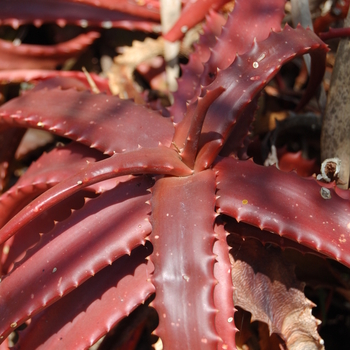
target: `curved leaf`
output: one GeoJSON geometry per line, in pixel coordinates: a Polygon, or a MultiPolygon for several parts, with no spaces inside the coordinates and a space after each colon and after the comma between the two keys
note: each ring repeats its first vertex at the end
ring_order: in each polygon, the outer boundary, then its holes
{"type": "Polygon", "coordinates": [[[220,35],[222,28],[226,21],[223,15],[218,14],[214,11],[210,11],[206,17],[206,21],[202,28],[203,32],[199,39],[199,42],[195,46],[195,51],[189,55],[189,62],[185,65],[181,65],[182,74],[178,81],[178,89],[173,93],[174,99],[174,103],[169,108],[170,113],[174,118],[174,122],[179,123],[183,118],[187,109],[187,101],[199,96],[201,89],[200,84],[205,62],[209,59],[211,52],[210,48],[213,47],[216,41],[216,37],[220,35]]]}
{"type": "Polygon", "coordinates": [[[213,90],[220,86],[227,90],[218,98],[214,102],[208,110],[204,123],[200,143],[201,149],[198,154],[195,167],[196,171],[207,168],[213,161],[227,139],[242,113],[256,95],[278,71],[282,65],[299,55],[310,53],[312,60],[312,67],[308,87],[300,104],[305,102],[310,98],[321,81],[325,70],[325,58],[327,47],[312,31],[299,27],[294,30],[287,25],[281,33],[272,32],[266,40],[259,42],[254,42],[253,47],[243,55],[237,57],[231,66],[224,70],[219,71],[215,80],[207,89],[213,90]]]}
{"type": "Polygon", "coordinates": [[[36,162],[32,163],[24,175],[18,181],[18,182],[0,197],[0,208],[1,212],[0,221],[1,228],[7,221],[36,197],[63,180],[69,178],[72,174],[85,168],[88,163],[106,158],[99,151],[91,149],[77,143],[73,143],[64,147],[58,147],[47,154],[43,154],[36,162]]]}
{"type": "Polygon", "coordinates": [[[217,261],[214,266],[214,276],[218,282],[214,289],[214,302],[215,306],[218,310],[215,320],[215,326],[219,336],[221,338],[218,345],[218,349],[235,350],[235,334],[237,330],[234,323],[234,305],[232,296],[234,288],[233,289],[231,274],[231,266],[229,258],[229,248],[227,244],[227,234],[221,221],[218,221],[214,227],[214,229],[216,236],[216,240],[213,247],[213,252],[216,256],[217,261]]]}
{"type": "Polygon", "coordinates": [[[86,280],[124,254],[130,254],[131,250],[139,245],[144,244],[144,240],[151,230],[151,225],[147,219],[150,208],[145,202],[151,195],[146,191],[152,184],[149,178],[139,177],[118,185],[115,189],[106,192],[95,199],[90,200],[83,208],[74,212],[68,220],[58,223],[52,231],[42,236],[38,244],[28,251],[26,255],[0,283],[0,331],[1,337],[5,337],[24,321],[49,305],[56,301],[86,280]]]}
{"type": "Polygon", "coordinates": [[[58,64],[63,64],[67,59],[79,56],[96,38],[100,37],[100,33],[94,31],[82,34],[68,41],[54,45],[38,45],[22,44],[17,46],[10,42],[0,39],[0,69],[4,70],[20,68],[23,69],[55,69],[58,64]]]}
{"type": "MultiPolygon", "coordinates": [[[[0,81],[4,83],[5,82],[20,82],[37,81],[44,80],[52,78],[71,78],[76,79],[81,82],[73,86],[69,86],[70,88],[81,89],[82,83],[86,88],[82,90],[91,89],[86,77],[86,76],[83,72],[73,71],[63,71],[32,69],[18,69],[12,70],[0,71],[0,81]]],[[[91,77],[97,86],[100,91],[110,95],[110,90],[108,84],[108,80],[99,76],[94,73],[89,73],[91,77]]],[[[58,84],[53,86],[55,87],[62,86],[58,84]]],[[[62,89],[66,88],[65,84],[62,89]]],[[[35,88],[32,90],[36,90],[35,88]]]]}
{"type": "Polygon", "coordinates": [[[53,89],[30,92],[11,100],[0,107],[0,122],[25,127],[41,128],[82,143],[110,155],[127,151],[135,150],[141,147],[157,147],[160,143],[165,146],[169,146],[173,137],[174,130],[172,122],[168,119],[164,118],[157,112],[136,104],[128,100],[122,100],[115,96],[108,96],[101,94],[92,94],[87,91],[81,91],[53,89]]]}
{"type": "Polygon", "coordinates": [[[194,103],[195,108],[192,115],[191,112],[191,124],[188,129],[188,133],[184,143],[182,144],[177,144],[177,148],[178,146],[184,149],[179,153],[184,163],[192,169],[194,164],[195,159],[198,149],[198,145],[202,127],[207,111],[211,104],[225,91],[220,87],[207,93],[206,99],[199,97],[195,104],[194,103]]]}
{"type": "Polygon", "coordinates": [[[215,198],[215,174],[209,170],[186,178],[166,178],[158,180],[152,191],[152,232],[150,239],[154,247],[151,259],[155,266],[152,282],[156,288],[156,296],[152,304],[159,314],[159,326],[155,333],[160,336],[165,347],[180,349],[185,345],[187,349],[216,349],[219,339],[215,331],[215,308],[213,298],[213,294],[215,283],[213,272],[214,266],[214,257],[212,251],[214,240],[213,226],[215,214],[214,210],[215,198]]]}
{"type": "Polygon", "coordinates": [[[14,349],[71,349],[75,348],[80,349],[89,347],[105,334],[119,321],[126,316],[138,305],[144,302],[147,297],[155,291],[153,286],[149,281],[149,275],[152,271],[151,263],[146,263],[145,259],[151,252],[150,244],[145,246],[141,246],[133,250],[130,256],[124,256],[116,260],[112,265],[105,268],[66,296],[33,317],[28,327],[20,333],[19,340],[14,349]]]}
{"type": "Polygon", "coordinates": [[[284,14],[285,0],[263,0],[257,1],[236,0],[233,11],[230,14],[221,34],[217,39],[215,46],[213,46],[212,53],[208,61],[205,65],[202,82],[203,85],[208,85],[217,74],[217,68],[222,69],[229,67],[236,58],[236,54],[241,55],[249,50],[253,41],[259,42],[266,39],[269,35],[271,31],[279,32],[281,29],[281,24],[284,14]]]}
{"type": "Polygon", "coordinates": [[[82,190],[65,200],[64,200],[57,205],[49,209],[42,215],[38,218],[32,221],[22,229],[16,232],[16,234],[6,241],[4,246],[2,258],[2,274],[8,274],[13,267],[13,264],[23,258],[27,250],[37,244],[42,234],[45,234],[52,230],[57,223],[66,219],[72,214],[72,211],[79,209],[83,207],[87,198],[93,198],[97,196],[94,192],[87,190],[82,190]]]}
{"type": "Polygon", "coordinates": [[[225,4],[230,0],[203,0],[199,2],[197,1],[188,1],[183,9],[179,18],[175,24],[170,30],[169,32],[164,35],[164,39],[174,42],[174,41],[182,39],[187,31],[203,20],[210,9],[218,10],[225,4]]]}
{"type": "Polygon", "coordinates": [[[0,231],[0,242],[2,243],[12,236],[19,229],[41,214],[43,212],[57,203],[84,188],[99,182],[124,175],[135,174],[157,174],[181,176],[186,176],[192,174],[192,170],[180,161],[176,152],[168,148],[163,147],[159,147],[155,149],[140,149],[136,151],[117,154],[109,158],[96,163],[90,163],[82,170],[44,193],[39,197],[29,204],[6,224],[0,231]]]}
{"type": "Polygon", "coordinates": [[[201,86],[206,86],[212,82],[217,73],[217,68],[222,69],[226,68],[233,62],[236,57],[236,53],[241,54],[245,53],[250,47],[254,39],[258,41],[266,39],[270,33],[271,29],[279,31],[282,19],[284,15],[284,0],[261,0],[258,2],[242,0],[236,0],[233,11],[229,14],[227,22],[220,15],[213,11],[209,12],[206,18],[206,22],[203,27],[204,35],[201,36],[199,44],[195,46],[195,52],[190,55],[188,64],[182,67],[182,76],[179,80],[179,89],[174,95],[174,104],[169,108],[174,117],[174,121],[177,122],[181,121],[186,110],[186,102],[200,95],[201,86]]]}
{"type": "Polygon", "coordinates": [[[337,260],[350,267],[350,202],[340,197],[331,189],[331,199],[325,199],[320,195],[321,186],[313,179],[302,178],[294,173],[286,173],[278,170],[274,167],[265,167],[257,165],[250,161],[241,161],[230,158],[218,160],[213,169],[218,172],[218,193],[220,197],[217,202],[218,211],[233,217],[238,221],[242,221],[286,237],[337,260]]]}
{"type": "Polygon", "coordinates": [[[287,349],[295,350],[300,349],[324,349],[324,342],[317,333],[317,327],[319,323],[311,313],[311,308],[315,305],[303,294],[304,284],[297,280],[294,271],[294,266],[284,259],[280,251],[272,248],[268,250],[255,240],[243,240],[235,234],[228,238],[233,245],[230,253],[232,268],[232,279],[234,286],[233,298],[235,305],[241,307],[252,314],[251,321],[258,320],[267,323],[270,335],[277,332],[285,342],[287,349]]]}
{"type": "Polygon", "coordinates": [[[117,27],[133,30],[141,30],[149,32],[159,29],[159,11],[149,10],[149,6],[140,6],[135,2],[131,6],[130,1],[122,1],[114,2],[114,8],[118,7],[118,10],[112,10],[108,7],[94,6],[89,1],[49,0],[31,0],[30,4],[25,0],[2,0],[2,10],[0,14],[0,25],[10,25],[16,28],[20,25],[30,23],[34,23],[38,25],[49,22],[55,22],[59,25],[73,24],[84,27],[89,26],[97,26],[110,28],[117,27]],[[131,14],[121,12],[117,11],[122,9],[126,10],[131,7],[131,14]]]}

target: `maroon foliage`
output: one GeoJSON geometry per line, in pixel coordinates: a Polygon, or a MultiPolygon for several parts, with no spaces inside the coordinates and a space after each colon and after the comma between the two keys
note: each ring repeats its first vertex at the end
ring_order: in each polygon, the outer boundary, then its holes
{"type": "MultiPolygon", "coordinates": [[[[303,285],[294,276],[294,268],[286,263],[280,252],[271,254],[254,240],[244,241],[246,237],[256,238],[263,242],[335,259],[350,268],[350,209],[348,192],[330,188],[331,199],[322,198],[320,191],[323,185],[313,178],[302,178],[297,174],[259,165],[250,160],[242,160],[250,142],[249,135],[260,92],[278,73],[282,65],[299,56],[311,54],[311,71],[307,88],[297,102],[298,108],[304,106],[316,92],[325,71],[327,47],[311,30],[300,27],[280,29],[285,1],[278,0],[237,1],[220,35],[224,17],[216,12],[227,1],[208,1],[192,19],[188,11],[200,5],[187,2],[183,15],[167,37],[176,40],[183,26],[189,28],[208,15],[204,32],[180,79],[174,103],[169,109],[173,117],[165,117],[159,112],[118,97],[88,91],[86,83],[78,73],[14,71],[4,73],[7,80],[42,80],[46,73],[55,79],[45,81],[29,91],[4,103],[0,108],[0,189],[5,188],[11,173],[7,165],[14,163],[15,153],[26,127],[44,130],[73,142],[42,154],[17,181],[0,196],[1,279],[0,284],[0,342],[4,341],[11,332],[26,323],[28,328],[20,332],[16,349],[37,349],[88,348],[154,293],[154,299],[150,305],[158,312],[159,324],[154,332],[167,349],[236,349],[235,304],[252,313],[252,318],[268,323],[270,332],[278,333],[282,346],[311,345],[322,349],[323,343],[316,330],[318,323],[311,315],[312,303],[303,295],[303,285]]],[[[149,30],[159,22],[159,9],[152,0],[141,5],[136,1],[66,1],[36,0],[29,7],[22,0],[5,1],[0,23],[10,24],[49,20],[77,23],[83,19],[94,26],[110,20],[109,25],[149,30]]],[[[46,47],[35,61],[21,68],[38,68],[40,59],[48,63],[40,68],[48,69],[61,60],[61,49],[46,47]],[[45,58],[45,50],[51,50],[50,60],[45,58]]],[[[107,83],[100,78],[99,85],[107,89],[107,83]]],[[[93,33],[82,38],[95,38],[93,33]]],[[[69,56],[75,52],[62,50],[69,56]]]]}

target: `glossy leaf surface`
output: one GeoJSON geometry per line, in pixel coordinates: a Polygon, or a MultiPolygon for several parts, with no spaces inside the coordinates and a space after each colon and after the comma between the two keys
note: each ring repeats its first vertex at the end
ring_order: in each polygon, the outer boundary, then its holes
{"type": "Polygon", "coordinates": [[[156,298],[152,304],[157,310],[159,314],[159,326],[156,333],[163,339],[164,346],[177,348],[186,343],[191,349],[215,349],[219,340],[214,325],[216,312],[212,297],[215,281],[213,273],[214,263],[214,257],[212,250],[214,239],[213,225],[214,221],[215,185],[215,174],[210,170],[186,178],[166,178],[158,181],[153,189],[152,206],[152,233],[151,237],[154,249],[151,259],[155,266],[155,270],[152,281],[157,291],[156,298]],[[183,304],[187,307],[178,307],[183,304]]]}
{"type": "Polygon", "coordinates": [[[325,254],[345,264],[350,267],[350,258],[348,253],[350,241],[348,238],[350,233],[350,204],[348,200],[342,199],[331,189],[331,199],[327,200],[323,198],[320,193],[321,187],[315,180],[302,178],[293,173],[285,173],[278,170],[274,167],[264,167],[256,165],[251,161],[241,161],[227,158],[217,162],[214,167],[218,174],[218,193],[220,197],[217,202],[220,212],[234,217],[238,221],[242,221],[291,239],[325,254]]]}

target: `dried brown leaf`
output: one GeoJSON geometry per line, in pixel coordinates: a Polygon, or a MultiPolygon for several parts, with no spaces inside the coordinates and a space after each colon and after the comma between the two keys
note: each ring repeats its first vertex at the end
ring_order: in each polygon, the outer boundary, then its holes
{"type": "Polygon", "coordinates": [[[164,51],[164,40],[160,37],[156,39],[147,38],[143,41],[133,41],[132,46],[128,47],[127,46],[122,48],[122,53],[114,58],[114,63],[108,75],[110,88],[113,94],[118,95],[122,98],[134,98],[136,103],[142,103],[143,99],[140,95],[140,87],[133,81],[133,73],[137,66],[143,62],[147,61],[157,56],[163,55],[164,51]]]}
{"type": "Polygon", "coordinates": [[[284,258],[280,250],[273,248],[266,248],[255,240],[248,239],[244,241],[237,235],[233,234],[228,237],[231,246],[230,257],[232,265],[232,278],[234,289],[233,297],[235,306],[239,306],[252,314],[252,321],[256,320],[264,322],[268,325],[270,334],[277,333],[286,343],[288,349],[298,350],[303,349],[323,349],[323,341],[317,333],[317,326],[319,322],[312,316],[311,311],[314,304],[306,298],[303,292],[304,284],[297,280],[294,271],[294,266],[284,258]]]}
{"type": "MultiPolygon", "coordinates": [[[[134,82],[133,75],[134,70],[142,63],[149,62],[154,58],[158,56],[164,56],[164,40],[161,36],[156,39],[147,38],[143,41],[134,40],[131,47],[126,46],[120,49],[120,54],[114,58],[114,63],[108,75],[110,88],[113,94],[118,95],[122,98],[135,98],[137,103],[142,103],[140,93],[140,87],[134,82]]],[[[181,55],[188,56],[191,50],[193,44],[198,38],[201,26],[197,26],[187,33],[180,48],[181,55]]]]}

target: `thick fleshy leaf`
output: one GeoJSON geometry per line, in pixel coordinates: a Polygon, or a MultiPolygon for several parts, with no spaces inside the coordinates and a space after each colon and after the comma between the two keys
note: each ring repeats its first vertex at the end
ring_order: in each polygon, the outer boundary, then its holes
{"type": "Polygon", "coordinates": [[[110,155],[137,149],[141,147],[157,147],[160,143],[165,146],[169,146],[173,137],[174,129],[171,120],[163,117],[157,112],[135,104],[131,101],[122,100],[115,96],[108,96],[101,94],[92,94],[86,91],[52,89],[31,92],[11,100],[0,107],[0,123],[27,127],[40,128],[82,143],[110,155]]]}
{"type": "MultiPolygon", "coordinates": [[[[43,154],[36,162],[32,163],[28,170],[21,177],[13,187],[12,187],[0,197],[0,211],[1,209],[0,224],[1,227],[17,213],[35,198],[61,181],[70,177],[72,172],[78,171],[84,168],[89,162],[93,162],[106,158],[103,154],[98,151],[76,143],[71,143],[70,145],[56,148],[47,154],[43,154]]],[[[22,235],[20,235],[14,239],[6,242],[4,248],[0,253],[1,257],[1,262],[4,264],[2,273],[6,273],[14,260],[33,244],[38,241],[38,235],[28,235],[25,230],[22,235]]],[[[43,218],[37,223],[38,227],[42,224],[46,227],[50,227],[54,220],[59,220],[60,215],[64,213],[66,209],[75,208],[74,204],[73,207],[68,207],[53,215],[49,222],[44,224],[45,218],[51,215],[47,212],[43,218]]],[[[106,190],[114,187],[115,183],[111,186],[104,183],[100,183],[93,188],[89,187],[83,195],[90,196],[95,193],[101,193],[101,189],[106,190]]],[[[45,230],[40,232],[46,232],[45,230]]]]}
{"type": "Polygon", "coordinates": [[[25,255],[26,251],[39,242],[41,235],[47,233],[52,230],[57,222],[67,219],[72,213],[72,211],[79,209],[83,207],[87,198],[93,198],[97,196],[93,191],[84,190],[77,193],[48,210],[40,217],[30,222],[27,226],[20,230],[13,236],[5,242],[2,257],[2,274],[8,274],[13,267],[14,263],[22,260],[25,255]]]}
{"type": "Polygon", "coordinates": [[[67,59],[79,56],[94,40],[101,35],[97,32],[89,32],[85,34],[81,34],[75,38],[61,44],[42,46],[36,45],[22,44],[17,46],[10,42],[0,39],[0,69],[4,70],[21,68],[22,69],[55,69],[58,64],[63,64],[67,59]]]}
{"type": "Polygon", "coordinates": [[[187,64],[181,66],[182,74],[178,81],[178,90],[173,93],[174,99],[174,104],[168,108],[175,121],[177,123],[182,120],[187,110],[187,101],[199,96],[201,89],[200,82],[204,67],[204,63],[209,59],[211,52],[210,48],[213,47],[216,41],[216,37],[220,35],[222,28],[226,21],[224,17],[214,11],[210,11],[206,18],[206,22],[203,26],[203,33],[200,37],[199,42],[195,46],[195,51],[189,55],[189,60],[187,64]]]}
{"type": "Polygon", "coordinates": [[[241,161],[230,158],[218,160],[213,169],[218,172],[218,193],[220,197],[217,202],[218,211],[233,217],[238,221],[242,221],[275,233],[298,242],[310,248],[315,249],[329,257],[336,259],[345,265],[350,266],[350,201],[338,196],[333,189],[330,189],[331,199],[324,199],[321,195],[321,185],[312,178],[302,178],[294,173],[287,173],[280,171],[274,167],[265,167],[257,165],[250,161],[241,161]]]}
{"type": "MultiPolygon", "coordinates": [[[[160,5],[159,2],[150,0],[145,0],[141,3],[137,0],[121,0],[117,1],[113,0],[70,0],[71,2],[89,4],[98,7],[106,8],[112,10],[117,10],[126,13],[146,18],[158,20],[160,19],[159,9],[160,5]]],[[[62,1],[68,1],[64,0],[62,1]]]]}
{"type": "Polygon", "coordinates": [[[114,8],[118,7],[117,11],[109,7],[93,6],[90,1],[50,0],[31,0],[30,4],[25,0],[2,0],[2,10],[0,14],[0,25],[10,25],[16,28],[20,25],[30,23],[34,23],[38,26],[44,23],[51,22],[55,22],[62,27],[68,24],[75,24],[83,27],[92,26],[99,26],[107,28],[118,27],[133,30],[141,30],[150,32],[159,30],[159,11],[152,9],[147,6],[140,6],[136,2],[124,1],[114,2],[114,8]],[[119,12],[122,8],[125,12],[129,9],[128,13],[119,12]]]}
{"type": "Polygon", "coordinates": [[[34,161],[22,176],[19,178],[14,187],[20,188],[38,183],[57,183],[77,172],[85,168],[87,164],[94,163],[109,157],[96,150],[75,142],[63,146],[59,144],[51,151],[47,153],[43,153],[38,160],[34,161]]]}
{"type": "Polygon", "coordinates": [[[42,236],[38,244],[28,251],[26,255],[0,283],[0,328],[1,336],[5,337],[14,329],[30,317],[59,299],[121,256],[130,253],[132,249],[144,243],[144,240],[151,230],[151,225],[147,219],[150,208],[145,202],[151,197],[147,190],[153,182],[147,177],[139,177],[118,185],[115,189],[106,192],[95,199],[90,200],[83,208],[74,212],[68,220],[58,223],[52,231],[42,236]]]}
{"type": "Polygon", "coordinates": [[[223,28],[222,32],[213,48],[211,57],[206,64],[202,80],[202,84],[207,85],[211,82],[216,75],[218,69],[225,69],[230,66],[236,57],[236,54],[241,55],[245,53],[251,46],[254,41],[259,42],[266,39],[269,35],[271,31],[279,32],[281,28],[281,23],[284,16],[284,12],[285,0],[263,0],[257,1],[236,0],[234,8],[232,12],[229,16],[226,24],[223,28]]]}
{"type": "Polygon", "coordinates": [[[272,248],[268,250],[255,240],[243,240],[237,235],[232,235],[227,238],[232,247],[230,254],[232,266],[232,280],[234,287],[233,299],[235,304],[252,314],[252,321],[257,320],[267,323],[270,333],[278,333],[286,343],[288,349],[294,350],[301,349],[323,349],[324,342],[317,333],[317,327],[320,322],[312,316],[311,308],[315,305],[305,297],[303,290],[304,285],[296,279],[293,266],[285,260],[279,250],[272,248]]]}
{"type": "Polygon", "coordinates": [[[223,86],[226,90],[209,108],[204,122],[200,144],[201,149],[197,157],[195,169],[199,170],[207,168],[213,161],[227,139],[242,113],[251,101],[273,77],[284,64],[297,56],[309,53],[312,59],[312,67],[308,86],[301,103],[305,102],[310,98],[321,81],[325,70],[325,58],[327,47],[312,31],[299,27],[294,30],[287,25],[281,33],[272,32],[266,40],[259,42],[254,42],[253,47],[243,55],[237,57],[231,66],[224,70],[219,71],[215,80],[207,89],[212,90],[223,86]]]}
{"type": "Polygon", "coordinates": [[[218,345],[218,349],[235,350],[235,334],[237,330],[234,323],[234,307],[232,295],[233,295],[233,288],[231,274],[231,266],[229,258],[229,248],[227,244],[227,235],[223,223],[219,221],[214,227],[214,230],[216,234],[216,240],[213,247],[213,252],[216,256],[217,261],[214,266],[214,276],[218,282],[214,289],[214,301],[215,307],[219,310],[215,318],[215,326],[219,336],[221,338],[218,345]]]}
{"type": "Polygon", "coordinates": [[[88,163],[98,161],[106,157],[98,151],[76,143],[72,143],[64,147],[58,147],[47,154],[43,154],[36,162],[32,163],[24,175],[19,179],[17,183],[0,197],[0,208],[1,212],[0,221],[0,228],[13,216],[24,207],[32,200],[39,195],[63,180],[69,178],[72,174],[85,168],[88,163]]]}
{"type": "MultiPolygon", "coordinates": [[[[45,80],[52,78],[71,78],[76,79],[80,81],[79,83],[69,87],[81,90],[81,83],[86,87],[84,90],[91,88],[87,80],[86,76],[83,72],[75,71],[66,71],[44,70],[37,69],[37,70],[29,69],[31,70],[23,69],[12,70],[0,71],[0,83],[24,82],[45,80]]],[[[110,90],[108,84],[108,80],[99,76],[94,73],[89,73],[92,79],[96,85],[99,90],[103,93],[110,94],[110,90]]],[[[62,86],[62,90],[67,88],[66,84],[62,85],[58,84],[54,87],[62,86]]],[[[36,90],[35,88],[32,90],[36,90]]]]}
{"type": "Polygon", "coordinates": [[[278,158],[278,168],[283,171],[289,172],[295,170],[298,175],[305,177],[313,175],[319,171],[319,166],[317,163],[316,159],[305,159],[302,155],[301,151],[295,153],[289,152],[285,149],[277,150],[278,158]]]}
{"type": "Polygon", "coordinates": [[[212,250],[214,239],[213,225],[215,214],[214,210],[215,198],[215,174],[209,170],[184,178],[164,178],[157,181],[153,189],[152,206],[152,234],[150,238],[154,248],[151,259],[155,266],[155,270],[152,281],[156,288],[156,296],[152,304],[159,314],[159,326],[156,331],[166,348],[181,349],[184,345],[189,349],[216,349],[220,339],[215,332],[215,316],[216,312],[213,297],[215,282],[213,271],[215,259],[212,250]]]}
{"type": "MultiPolygon", "coordinates": [[[[124,182],[130,179],[130,176],[124,176],[117,179],[110,179],[88,187],[74,194],[53,207],[48,209],[40,216],[33,220],[27,225],[18,230],[15,235],[5,242],[2,257],[2,273],[7,275],[15,262],[21,260],[28,249],[33,246],[38,242],[41,234],[46,233],[53,229],[53,228],[57,222],[67,219],[73,211],[81,208],[85,203],[86,198],[95,198],[97,195],[114,188],[119,183],[124,182]]],[[[20,210],[23,204],[21,201],[16,209],[20,210]]]]}
{"type": "Polygon", "coordinates": [[[232,156],[239,159],[248,159],[247,150],[248,147],[251,142],[249,135],[251,131],[253,122],[258,105],[260,94],[259,93],[247,106],[243,111],[241,115],[238,119],[220,153],[221,156],[232,156]]]}
{"type": "Polygon", "coordinates": [[[211,104],[225,91],[220,87],[215,90],[208,91],[205,99],[199,97],[195,104],[195,108],[192,114],[191,111],[191,124],[189,128],[186,137],[183,142],[179,141],[181,143],[176,145],[182,149],[183,149],[180,154],[184,163],[192,169],[194,164],[195,159],[198,149],[198,145],[202,127],[207,111],[211,104]]]}
{"type": "Polygon", "coordinates": [[[200,95],[201,85],[205,86],[212,82],[217,73],[217,68],[222,69],[227,68],[234,60],[237,53],[241,55],[247,51],[251,46],[254,40],[259,41],[266,39],[270,33],[271,29],[279,32],[282,19],[284,15],[284,0],[261,0],[258,2],[242,0],[236,0],[234,10],[229,14],[228,19],[224,26],[225,20],[212,10],[206,18],[206,22],[203,28],[204,34],[200,39],[199,43],[195,48],[195,52],[190,55],[188,64],[182,67],[183,74],[179,81],[179,89],[174,95],[175,102],[170,110],[174,117],[175,122],[181,121],[186,110],[186,101],[200,95]]]}
{"type": "Polygon", "coordinates": [[[174,41],[181,39],[189,29],[193,27],[204,19],[206,15],[210,9],[219,10],[223,5],[230,0],[203,0],[201,1],[188,1],[181,13],[181,14],[178,20],[169,32],[164,35],[165,40],[174,41]]]}
{"type": "Polygon", "coordinates": [[[180,161],[178,155],[175,151],[165,147],[159,147],[154,149],[140,149],[136,151],[121,153],[96,163],[90,163],[82,170],[44,193],[29,204],[6,224],[0,231],[0,242],[2,243],[12,236],[19,229],[41,214],[43,212],[57,203],[84,188],[105,180],[131,174],[156,174],[182,176],[189,176],[193,171],[180,161]]]}
{"type": "Polygon", "coordinates": [[[152,271],[152,263],[146,264],[145,257],[150,254],[152,248],[149,244],[137,248],[132,251],[130,256],[124,256],[116,260],[112,265],[108,266],[67,295],[37,315],[33,317],[29,326],[20,334],[19,341],[14,349],[80,349],[89,347],[114,326],[122,318],[126,316],[138,305],[144,302],[147,297],[156,290],[149,281],[149,275],[152,271]]]}

